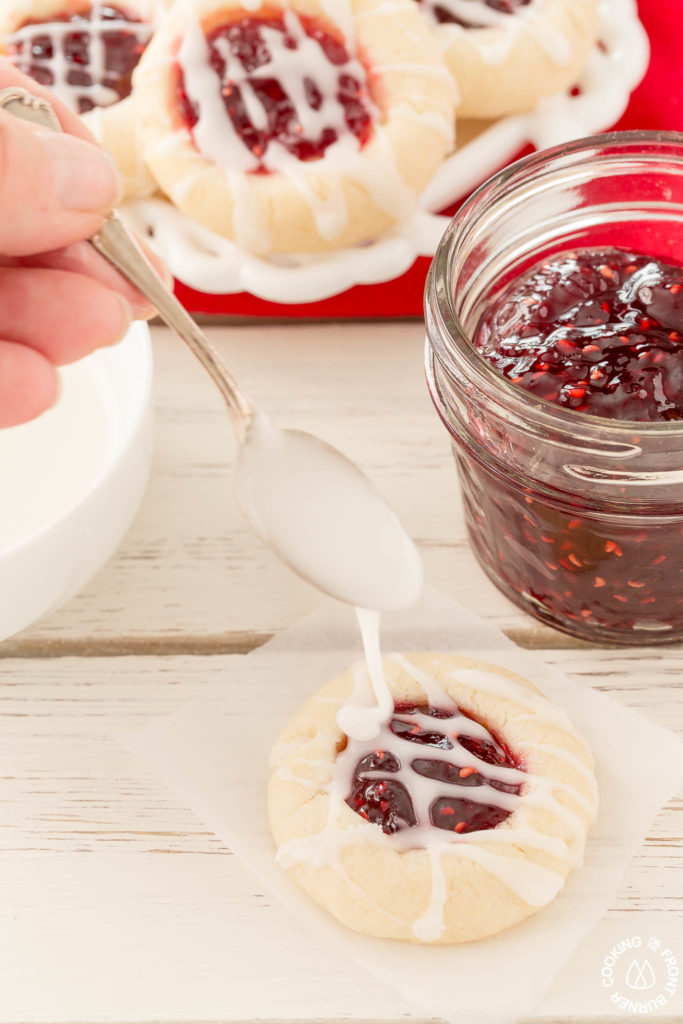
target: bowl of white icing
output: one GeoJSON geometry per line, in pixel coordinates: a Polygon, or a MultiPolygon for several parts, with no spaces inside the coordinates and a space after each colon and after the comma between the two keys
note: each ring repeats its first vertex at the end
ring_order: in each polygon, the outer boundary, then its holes
{"type": "Polygon", "coordinates": [[[0,431],[0,478],[3,482],[0,506],[0,641],[15,634],[61,606],[87,584],[113,554],[138,511],[149,475],[153,443],[151,400],[152,357],[149,330],[145,323],[135,323],[120,344],[97,352],[61,370],[61,395],[55,407],[31,423],[0,431]]]}

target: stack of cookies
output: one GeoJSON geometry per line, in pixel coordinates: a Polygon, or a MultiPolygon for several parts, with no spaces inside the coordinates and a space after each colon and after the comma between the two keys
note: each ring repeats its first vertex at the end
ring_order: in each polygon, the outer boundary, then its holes
{"type": "Polygon", "coordinates": [[[249,252],[262,255],[316,253],[367,243],[413,215],[420,193],[455,146],[456,118],[491,119],[531,109],[544,97],[572,88],[599,36],[598,0],[244,0],[127,0],[123,3],[94,0],[4,0],[0,6],[0,48],[14,63],[83,115],[95,135],[119,163],[128,198],[161,193],[192,219],[249,252]]]}

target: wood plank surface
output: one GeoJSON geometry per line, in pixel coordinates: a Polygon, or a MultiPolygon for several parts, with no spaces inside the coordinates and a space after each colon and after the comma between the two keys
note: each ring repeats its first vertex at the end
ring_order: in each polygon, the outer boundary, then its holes
{"type": "MultiPolygon", "coordinates": [[[[228,850],[115,739],[119,731],[140,728],[150,717],[173,710],[194,699],[225,693],[237,656],[175,656],[159,657],[7,659],[0,663],[1,801],[0,901],[3,908],[0,969],[6,976],[0,1007],[1,1022],[98,1021],[325,1021],[422,1020],[422,1014],[384,986],[369,981],[334,951],[322,947],[283,912],[228,850]]],[[[639,927],[663,936],[683,929],[683,801],[677,799],[661,812],[630,869],[596,943],[597,950],[639,927]]],[[[654,662],[649,651],[540,651],[545,660],[662,724],[683,732],[680,652],[662,652],[654,662]]],[[[565,1024],[577,1009],[577,996],[569,994],[551,1024],[565,1024]]],[[[551,1021],[540,1011],[533,1021],[551,1021]]]]}
{"type": "MultiPolygon", "coordinates": [[[[234,444],[222,403],[193,359],[165,328],[155,334],[157,446],[150,488],[140,514],[116,556],[81,595],[37,626],[0,646],[0,1024],[155,1024],[268,1024],[423,1021],[424,1013],[311,937],[272,900],[224,845],[117,741],[117,735],[197,698],[223,693],[239,657],[316,605],[319,596],[287,570],[251,535],[239,512],[230,483],[234,444]]],[[[467,546],[448,438],[431,405],[423,378],[422,325],[398,324],[214,327],[211,335],[238,378],[279,424],[312,430],[343,449],[375,479],[422,547],[428,583],[461,600],[551,663],[668,727],[683,732],[682,648],[594,649],[537,624],[502,597],[479,569],[467,546]]],[[[595,994],[584,997],[575,984],[576,977],[598,977],[600,959],[611,943],[638,930],[678,945],[683,963],[683,799],[677,798],[659,813],[605,920],[532,1019],[533,1024],[596,1024],[595,994]]],[[[683,1002],[655,1020],[681,1024],[683,1002]]],[[[604,1002],[600,1023],[625,1024],[604,1002]]]]}
{"type": "MultiPolygon", "coordinates": [[[[24,656],[183,652],[218,653],[246,651],[315,606],[317,593],[293,575],[252,535],[237,505],[232,486],[232,462],[235,448],[226,412],[212,383],[183,345],[165,328],[154,328],[157,443],[150,486],[140,514],[116,555],[99,575],[69,606],[0,647],[0,656],[24,656]]],[[[530,646],[576,646],[576,642],[537,624],[496,591],[477,564],[467,545],[455,472],[448,437],[431,404],[423,374],[423,326],[417,323],[215,327],[210,335],[238,379],[278,424],[314,431],[343,450],[363,467],[393,503],[423,552],[427,581],[452,596],[467,594],[468,606],[530,646]]]]}

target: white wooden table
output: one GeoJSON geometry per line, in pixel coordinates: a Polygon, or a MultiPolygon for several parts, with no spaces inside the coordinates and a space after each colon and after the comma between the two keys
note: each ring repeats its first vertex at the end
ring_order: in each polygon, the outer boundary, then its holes
{"type": "MultiPolygon", "coordinates": [[[[318,595],[277,563],[244,526],[231,487],[232,440],[221,402],[189,354],[163,329],[155,329],[157,446],[151,483],[143,508],[118,554],[91,585],[58,614],[0,647],[0,1022],[114,1022],[371,1021],[422,1020],[422,1014],[385,986],[364,981],[357,968],[303,934],[217,839],[115,740],[116,734],[224,686],[226,666],[315,605],[318,595]]],[[[296,425],[319,433],[358,461],[378,483],[422,548],[428,582],[454,596],[587,686],[595,686],[669,728],[683,729],[682,649],[592,649],[535,623],[502,597],[482,574],[467,546],[448,439],[431,406],[422,377],[422,327],[416,323],[212,328],[212,337],[243,384],[282,425],[296,425]]],[[[604,942],[643,930],[683,942],[683,803],[679,798],[658,816],[605,921],[604,942]]],[[[536,1022],[589,1021],[569,979],[532,1019],[536,1022]]],[[[681,1023],[680,1005],[663,1018],[681,1023]]]]}

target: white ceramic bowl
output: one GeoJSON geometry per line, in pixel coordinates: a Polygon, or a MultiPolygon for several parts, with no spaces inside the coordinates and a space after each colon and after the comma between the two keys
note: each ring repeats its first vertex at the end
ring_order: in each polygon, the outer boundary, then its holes
{"type": "Polygon", "coordinates": [[[62,394],[56,408],[31,423],[0,432],[0,479],[3,485],[0,506],[0,640],[8,638],[59,607],[83,588],[111,557],[138,511],[148,479],[153,443],[151,400],[152,355],[148,325],[136,322],[119,345],[99,351],[62,371],[62,394]]]}

